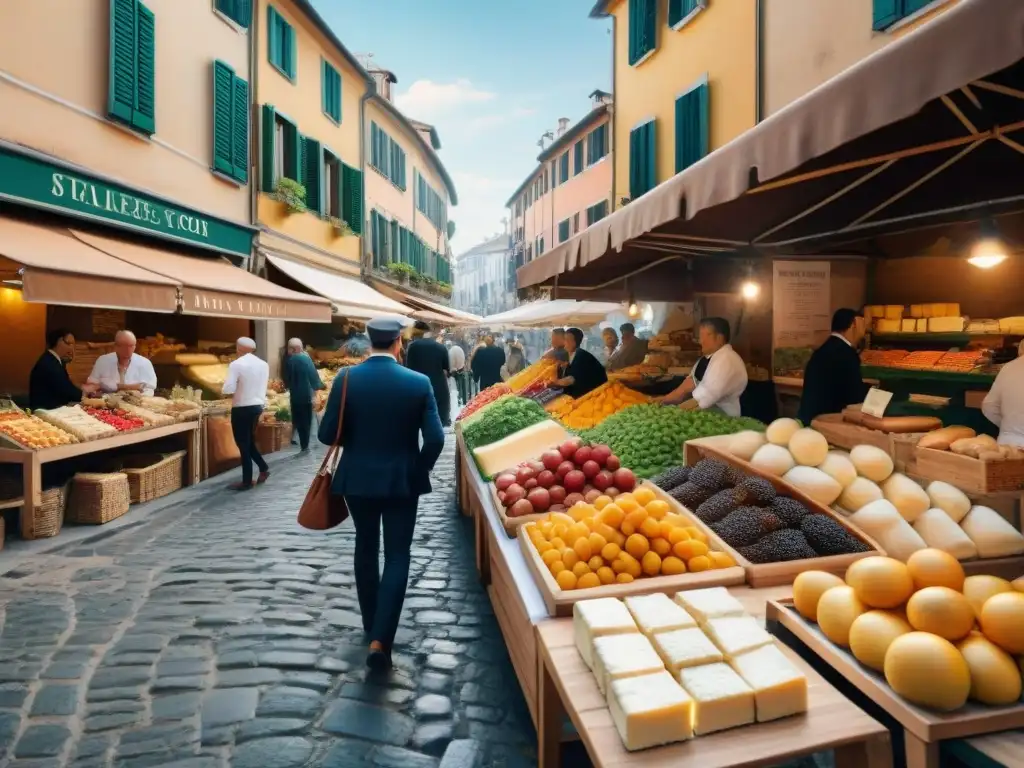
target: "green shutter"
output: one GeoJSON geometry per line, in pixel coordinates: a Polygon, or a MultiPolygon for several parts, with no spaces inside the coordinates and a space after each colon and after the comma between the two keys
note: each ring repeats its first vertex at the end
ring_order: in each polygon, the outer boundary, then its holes
{"type": "Polygon", "coordinates": [[[563,153],[560,159],[560,165],[559,172],[561,183],[568,181],[569,177],[569,151],[563,153]]]}
{"type": "Polygon", "coordinates": [[[264,105],[262,109],[262,134],[261,187],[263,192],[270,193],[275,192],[276,181],[274,177],[275,165],[275,140],[276,112],[274,107],[270,105],[264,105]]]}
{"type": "Polygon", "coordinates": [[[233,148],[232,156],[233,172],[234,179],[247,184],[249,168],[249,91],[247,81],[234,76],[233,81],[232,128],[231,137],[233,148]]]}
{"type": "Polygon", "coordinates": [[[668,27],[674,27],[695,12],[698,8],[703,7],[705,3],[700,0],[669,0],[668,9],[668,27]]]}
{"type": "Polygon", "coordinates": [[[136,107],[133,114],[132,124],[141,131],[151,134],[155,131],[155,16],[145,5],[139,3],[137,7],[137,84],[136,107]]]}
{"type": "Polygon", "coordinates": [[[676,99],[675,110],[675,172],[680,172],[695,163],[707,154],[709,147],[709,85],[704,83],[676,99]]]}
{"type": "Polygon", "coordinates": [[[306,204],[308,208],[318,214],[322,213],[322,196],[321,192],[323,163],[322,148],[320,142],[310,137],[305,137],[303,143],[303,183],[306,188],[306,204]]]}
{"type": "Polygon", "coordinates": [[[362,172],[343,163],[342,170],[344,197],[343,202],[343,217],[355,234],[361,234],[363,226],[363,205],[362,172]]]}
{"type": "Polygon", "coordinates": [[[235,14],[232,18],[240,25],[246,28],[250,28],[252,21],[252,0],[234,0],[235,14]]]}
{"type": "Polygon", "coordinates": [[[657,0],[629,0],[628,12],[629,40],[628,63],[632,66],[642,59],[645,55],[656,48],[657,30],[657,0]]]}
{"type": "Polygon", "coordinates": [[[904,0],[904,11],[903,15],[906,16],[912,15],[931,3],[934,0],[904,0]]]}
{"type": "Polygon", "coordinates": [[[559,242],[564,242],[569,239],[570,231],[570,221],[567,219],[559,223],[558,230],[559,242]]]}
{"type": "Polygon", "coordinates": [[[222,61],[215,61],[213,71],[214,108],[213,125],[214,169],[229,176],[234,176],[233,151],[233,127],[234,71],[222,61]]]}
{"type": "Polygon", "coordinates": [[[108,109],[109,114],[131,124],[134,109],[136,85],[136,0],[110,0],[110,61],[108,109]]]}
{"type": "Polygon", "coordinates": [[[452,239],[455,233],[456,229],[456,225],[454,221],[450,220],[447,223],[447,237],[450,241],[452,239]]]}
{"type": "Polygon", "coordinates": [[[873,0],[873,30],[880,31],[884,30],[890,26],[901,18],[900,9],[900,0],[873,0]]]}
{"type": "Polygon", "coordinates": [[[654,188],[658,183],[657,177],[656,154],[656,123],[653,119],[645,128],[646,138],[646,191],[654,188]]]}
{"type": "Polygon", "coordinates": [[[630,177],[630,197],[633,201],[657,185],[656,160],[656,145],[655,122],[653,120],[634,129],[630,134],[630,155],[629,159],[630,177]]]}
{"type": "Polygon", "coordinates": [[[584,142],[582,139],[575,143],[574,154],[574,175],[580,174],[584,168],[584,142]]]}
{"type": "Polygon", "coordinates": [[[268,23],[267,28],[268,50],[268,60],[278,68],[282,68],[283,56],[283,52],[281,47],[282,39],[281,27],[283,20],[274,7],[268,5],[268,23]]]}
{"type": "Polygon", "coordinates": [[[291,147],[291,158],[286,151],[285,162],[285,176],[301,183],[304,175],[302,168],[302,160],[304,144],[303,137],[295,124],[287,123],[285,127],[285,145],[291,147]]]}
{"type": "Polygon", "coordinates": [[[285,22],[283,22],[286,35],[286,52],[285,69],[289,77],[294,80],[297,69],[296,63],[297,57],[296,34],[294,28],[285,22]]]}

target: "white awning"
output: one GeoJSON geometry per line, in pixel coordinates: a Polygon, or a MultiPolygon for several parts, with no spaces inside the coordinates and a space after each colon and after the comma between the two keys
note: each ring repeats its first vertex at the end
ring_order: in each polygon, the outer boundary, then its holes
{"type": "Polygon", "coordinates": [[[481,325],[484,319],[477,315],[452,308],[400,290],[382,281],[373,281],[386,295],[402,302],[413,310],[410,315],[417,319],[435,322],[445,325],[470,326],[481,325]]]}
{"type": "Polygon", "coordinates": [[[366,284],[344,276],[296,262],[274,255],[267,254],[267,259],[277,268],[294,280],[319,295],[330,300],[334,305],[334,314],[356,319],[370,319],[383,315],[407,315],[411,312],[408,307],[387,297],[366,284]]]}
{"type": "Polygon", "coordinates": [[[620,304],[611,302],[579,301],[569,300],[554,300],[550,301],[539,301],[519,306],[511,310],[484,318],[480,325],[492,328],[530,328],[550,326],[577,325],[587,326],[599,323],[609,314],[623,309],[620,304]]]}

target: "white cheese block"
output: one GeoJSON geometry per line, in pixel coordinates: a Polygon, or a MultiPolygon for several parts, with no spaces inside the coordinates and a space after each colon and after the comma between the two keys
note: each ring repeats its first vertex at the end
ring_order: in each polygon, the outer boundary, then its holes
{"type": "Polygon", "coordinates": [[[806,711],[808,688],[806,677],[790,662],[778,647],[773,644],[734,657],[730,664],[754,691],[757,721],[762,723],[806,711]]]}
{"type": "Polygon", "coordinates": [[[889,320],[901,320],[904,309],[904,305],[885,305],[885,318],[889,320]]]}
{"type": "Polygon", "coordinates": [[[594,657],[593,672],[600,691],[605,694],[612,680],[649,674],[663,670],[665,665],[647,637],[637,632],[626,634],[608,635],[594,639],[594,657]]]}
{"type": "Polygon", "coordinates": [[[969,498],[960,490],[951,484],[941,481],[933,481],[926,488],[932,507],[943,510],[954,522],[959,523],[967,514],[972,506],[969,498]]]}
{"type": "Polygon", "coordinates": [[[932,505],[927,493],[918,483],[902,473],[895,472],[880,486],[885,498],[892,503],[900,514],[907,522],[912,523],[932,505]]]}
{"type": "Polygon", "coordinates": [[[900,329],[901,324],[899,319],[877,319],[874,321],[875,325],[875,331],[880,334],[889,333],[898,333],[900,329]]]}
{"type": "Polygon", "coordinates": [[[942,509],[932,508],[917,518],[913,525],[914,530],[919,534],[928,547],[943,550],[959,560],[969,559],[977,556],[978,552],[975,544],[956,522],[942,509]]]}
{"type": "Polygon", "coordinates": [[[748,616],[711,619],[704,628],[708,636],[723,653],[726,659],[730,659],[735,656],[773,642],[773,638],[755,618],[748,616]]]}
{"type": "Polygon", "coordinates": [[[986,558],[1007,557],[1024,553],[1024,535],[993,509],[978,505],[973,507],[960,524],[962,529],[977,547],[979,557],[986,558]]]}
{"type": "Polygon", "coordinates": [[[746,613],[741,603],[724,587],[707,588],[677,592],[674,600],[702,625],[710,619],[729,616],[742,616],[746,613]]]}
{"type": "Polygon", "coordinates": [[[916,332],[921,333],[927,332],[928,328],[928,318],[918,318],[917,323],[916,332]]]}
{"type": "Polygon", "coordinates": [[[593,643],[595,638],[613,634],[638,633],[638,629],[626,606],[616,598],[600,598],[574,603],[573,610],[574,638],[577,649],[589,667],[593,670],[593,643]]]}
{"type": "Polygon", "coordinates": [[[678,679],[693,700],[693,726],[695,735],[703,735],[755,722],[756,713],[754,691],[731,667],[724,662],[682,669],[678,679]]]}
{"type": "Polygon", "coordinates": [[[723,661],[723,654],[699,627],[655,634],[652,639],[655,649],[670,672],[677,677],[679,670],[684,668],[723,661]]]}
{"type": "Polygon", "coordinates": [[[957,332],[963,332],[965,325],[964,317],[946,317],[933,317],[929,319],[928,326],[928,331],[934,333],[957,332]]]}
{"type": "Polygon", "coordinates": [[[901,320],[901,332],[906,333],[911,333],[916,332],[917,324],[917,320],[912,318],[906,318],[901,320]]]}
{"type": "Polygon", "coordinates": [[[688,612],[666,595],[662,593],[647,595],[626,597],[624,601],[641,632],[648,636],[659,632],[696,627],[698,623],[688,612]]]}
{"type": "Polygon", "coordinates": [[[568,434],[564,428],[555,421],[548,419],[526,428],[494,443],[474,449],[473,454],[484,477],[492,477],[503,470],[513,467],[524,461],[535,458],[551,447],[558,445],[568,439],[568,434]]]}
{"type": "Polygon", "coordinates": [[[693,735],[693,702],[691,698],[668,672],[663,670],[657,673],[640,677],[632,677],[613,681],[608,689],[607,697],[610,714],[626,750],[634,751],[690,739],[693,735]]]}

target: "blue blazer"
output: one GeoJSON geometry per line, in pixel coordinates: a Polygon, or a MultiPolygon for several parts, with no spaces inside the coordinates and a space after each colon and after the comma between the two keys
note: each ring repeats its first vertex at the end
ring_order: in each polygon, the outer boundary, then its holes
{"type": "Polygon", "coordinates": [[[425,375],[406,369],[389,356],[374,356],[338,375],[334,380],[318,433],[319,441],[330,446],[336,436],[344,376],[349,376],[341,439],[342,453],[332,484],[332,494],[376,498],[394,497],[411,498],[431,492],[430,473],[444,448],[444,434],[431,384],[425,375]]]}

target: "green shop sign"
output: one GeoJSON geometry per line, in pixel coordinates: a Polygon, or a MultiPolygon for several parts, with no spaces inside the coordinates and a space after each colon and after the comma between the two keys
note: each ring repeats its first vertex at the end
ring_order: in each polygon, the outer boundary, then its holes
{"type": "Polygon", "coordinates": [[[0,147],[0,199],[132,229],[151,235],[212,249],[247,256],[251,253],[252,230],[182,207],[175,206],[117,184],[105,182],[85,174],[67,169],[27,155],[16,154],[0,147]]]}

